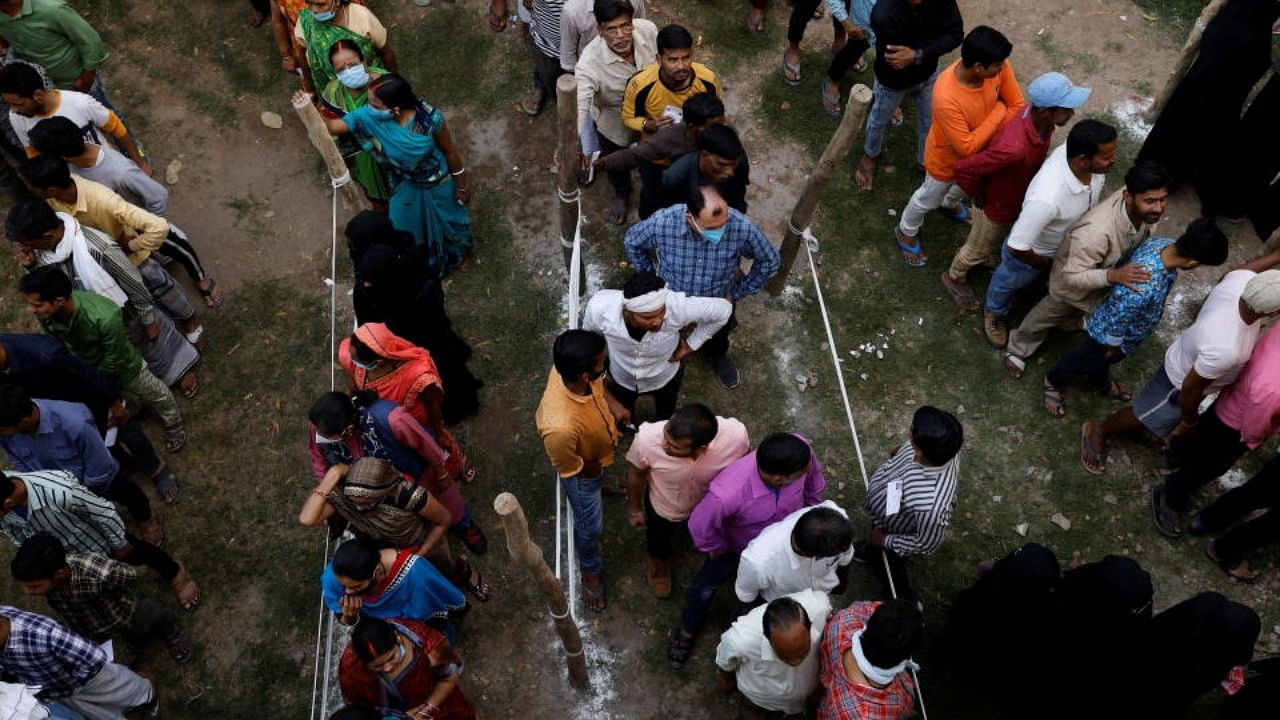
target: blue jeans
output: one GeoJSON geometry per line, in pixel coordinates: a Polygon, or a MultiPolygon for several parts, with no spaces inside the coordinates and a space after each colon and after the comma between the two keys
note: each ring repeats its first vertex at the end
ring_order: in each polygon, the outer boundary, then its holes
{"type": "Polygon", "coordinates": [[[573,513],[575,550],[581,572],[585,574],[600,574],[602,567],[602,556],[600,546],[600,541],[603,531],[603,508],[601,490],[603,479],[603,472],[600,477],[588,479],[577,476],[561,478],[562,487],[573,513]]]}
{"type": "Polygon", "coordinates": [[[727,553],[719,557],[707,557],[695,578],[688,592],[681,618],[681,628],[690,635],[696,635],[704,623],[709,609],[720,586],[733,580],[736,576],[739,560],[738,553],[727,553]]]}
{"type": "Polygon", "coordinates": [[[924,146],[931,124],[931,110],[932,92],[937,73],[936,71],[929,79],[917,85],[901,90],[896,90],[885,87],[877,79],[874,84],[874,99],[868,117],[864,150],[866,155],[872,158],[879,158],[882,152],[885,129],[890,125],[893,113],[907,97],[914,96],[916,102],[918,138],[917,151],[917,162],[923,165],[924,146]]]}
{"type": "Polygon", "coordinates": [[[1012,256],[1006,243],[1002,246],[1001,253],[1002,261],[992,276],[986,297],[985,310],[1003,317],[1008,314],[1015,293],[1020,289],[1045,280],[1049,271],[1035,268],[1012,256]]]}
{"type": "Polygon", "coordinates": [[[50,720],[85,720],[82,715],[56,702],[51,702],[43,705],[49,712],[49,716],[50,720]]]}

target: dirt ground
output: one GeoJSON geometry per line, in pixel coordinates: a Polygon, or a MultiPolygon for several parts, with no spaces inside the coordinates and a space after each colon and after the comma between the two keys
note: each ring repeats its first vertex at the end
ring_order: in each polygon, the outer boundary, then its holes
{"type": "MultiPolygon", "coordinates": [[[[206,390],[188,411],[201,435],[174,462],[191,489],[183,504],[165,512],[172,540],[205,582],[205,605],[188,619],[202,655],[179,673],[149,654],[141,666],[163,684],[168,718],[209,718],[307,715],[312,686],[322,538],[293,524],[311,482],[303,444],[306,407],[329,384],[327,294],[332,203],[326,177],[288,103],[294,83],[279,70],[268,32],[242,28],[243,0],[168,5],[81,0],[113,48],[107,82],[161,172],[175,160],[182,162],[169,213],[192,237],[232,300],[207,320],[214,345],[205,362],[206,390]],[[262,125],[264,110],[285,118],[279,131],[262,125]]],[[[467,0],[420,9],[407,2],[370,1],[389,28],[407,76],[445,112],[476,185],[477,261],[447,285],[451,314],[478,352],[473,368],[486,382],[483,412],[460,431],[482,479],[465,490],[493,546],[478,563],[497,592],[494,601],[474,609],[463,634],[467,692],[485,718],[678,718],[728,715],[733,704],[714,689],[714,630],[703,633],[691,663],[680,673],[666,667],[663,652],[698,559],[686,545],[678,561],[676,600],[656,601],[643,583],[643,543],[615,500],[607,504],[605,542],[610,610],[581,618],[593,688],[582,695],[568,686],[545,607],[519,568],[511,567],[491,503],[498,491],[516,492],[550,561],[554,544],[553,480],[531,420],[551,360],[545,349],[565,321],[564,282],[554,191],[555,107],[530,120],[513,107],[530,71],[519,33],[491,34],[482,24],[487,1],[467,0]]],[[[1034,381],[1006,382],[971,317],[955,312],[935,276],[964,234],[929,220],[930,271],[905,274],[887,238],[892,209],[900,209],[918,178],[908,170],[915,137],[909,124],[889,138],[890,159],[901,168],[860,197],[842,170],[832,182],[813,225],[823,247],[821,274],[868,464],[874,466],[899,441],[913,408],[924,401],[954,410],[966,424],[969,446],[954,527],[943,552],[912,569],[934,627],[941,627],[951,596],[972,579],[973,564],[1033,540],[1051,545],[1066,564],[1120,551],[1140,559],[1156,580],[1158,609],[1203,589],[1216,589],[1258,608],[1264,617],[1263,650],[1276,653],[1280,585],[1273,552],[1255,564],[1273,570],[1256,587],[1231,586],[1190,541],[1169,544],[1149,529],[1144,489],[1164,468],[1154,452],[1121,443],[1112,451],[1116,470],[1100,483],[1079,471],[1073,443],[1082,416],[1111,410],[1105,402],[1072,396],[1072,421],[1055,423],[1039,411],[1034,381]],[[887,346],[885,361],[848,353],[869,342],[887,346]],[[1069,532],[1048,523],[1054,511],[1074,519],[1069,532]]],[[[684,22],[701,40],[698,56],[723,75],[729,119],[739,129],[752,159],[751,214],[776,243],[813,162],[835,125],[821,111],[816,80],[829,58],[830,26],[826,20],[808,26],[802,87],[783,86],[780,66],[787,7],[775,2],[763,38],[742,32],[743,2],[649,0],[651,16],[684,22]]],[[[745,302],[734,342],[745,386],[724,392],[700,361],[690,366],[684,396],[745,420],[754,438],[792,428],[813,439],[826,468],[831,492],[865,529],[860,478],[803,254],[783,296],[745,302]],[[800,373],[817,382],[801,390],[800,373]]],[[[1055,68],[1095,90],[1084,114],[1112,118],[1138,133],[1132,110],[1158,89],[1181,41],[1179,28],[1125,1],[995,0],[962,3],[967,27],[987,23],[1009,34],[1021,81],[1055,68]]],[[[590,285],[615,284],[624,276],[621,232],[602,223],[607,182],[582,193],[590,285]]],[[[931,713],[938,717],[985,717],[926,655],[922,680],[931,713]]],[[[1160,344],[1190,319],[1216,274],[1198,270],[1182,280],[1160,344]]],[[[1147,347],[1120,370],[1122,380],[1138,385],[1158,360],[1159,348],[1147,347]]],[[[1166,223],[1178,229],[1195,214],[1194,198],[1179,197],[1166,223]]],[[[881,594],[871,577],[856,577],[845,601],[881,594]]],[[[8,294],[0,300],[7,327],[26,322],[8,294]]],[[[733,607],[721,596],[708,628],[728,624],[733,607]]],[[[1241,238],[1232,259],[1254,254],[1257,240],[1241,238]]],[[[3,601],[32,604],[10,586],[3,601]]],[[[1063,340],[1042,354],[1051,358],[1075,341],[1063,340]]],[[[1130,159],[1141,139],[1126,137],[1130,159]]]]}

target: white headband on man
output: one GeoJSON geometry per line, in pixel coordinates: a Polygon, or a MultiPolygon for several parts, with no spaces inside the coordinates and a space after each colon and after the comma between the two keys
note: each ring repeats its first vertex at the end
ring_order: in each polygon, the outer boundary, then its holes
{"type": "Polygon", "coordinates": [[[852,635],[852,652],[860,670],[867,679],[876,685],[882,687],[891,683],[896,676],[908,668],[919,671],[919,666],[909,658],[890,668],[881,668],[872,664],[866,657],[862,649],[861,638],[864,630],[860,630],[852,635]]]}
{"type": "Polygon", "coordinates": [[[624,306],[626,310],[636,313],[647,313],[656,311],[664,307],[666,303],[667,294],[668,290],[664,287],[629,299],[624,300],[624,306]]]}

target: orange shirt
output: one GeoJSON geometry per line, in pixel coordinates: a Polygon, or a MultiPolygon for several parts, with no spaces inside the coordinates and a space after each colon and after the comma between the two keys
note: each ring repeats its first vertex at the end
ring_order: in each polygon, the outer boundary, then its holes
{"type": "Polygon", "coordinates": [[[553,368],[549,374],[547,384],[535,416],[536,425],[549,458],[563,478],[573,477],[581,472],[586,462],[596,462],[606,469],[613,461],[613,451],[619,440],[619,430],[604,398],[605,392],[602,378],[591,382],[591,395],[578,395],[567,388],[559,374],[553,368]]]}
{"type": "Polygon", "coordinates": [[[983,150],[1004,123],[1013,118],[1026,106],[1010,62],[1006,60],[1000,74],[984,81],[981,87],[970,87],[960,82],[955,72],[961,61],[957,60],[938,76],[932,93],[932,122],[926,141],[924,160],[926,171],[937,180],[948,182],[955,180],[955,165],[958,160],[983,150]],[[993,112],[1000,100],[1005,104],[1005,112],[993,112]]]}

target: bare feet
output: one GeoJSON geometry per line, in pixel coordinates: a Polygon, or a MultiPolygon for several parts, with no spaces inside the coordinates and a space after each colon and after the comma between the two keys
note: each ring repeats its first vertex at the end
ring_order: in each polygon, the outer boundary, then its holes
{"type": "Polygon", "coordinates": [[[583,573],[581,575],[581,598],[584,606],[593,611],[601,611],[605,609],[606,604],[603,579],[599,573],[583,573]]]}
{"type": "Polygon", "coordinates": [[[1105,445],[1106,435],[1100,423],[1088,421],[1081,425],[1081,437],[1080,462],[1086,471],[1094,475],[1102,475],[1106,472],[1107,459],[1105,445]]]}
{"type": "Polygon", "coordinates": [[[857,186],[860,190],[869,191],[873,189],[873,185],[877,163],[876,159],[864,154],[859,162],[854,175],[854,179],[857,186]]]}

